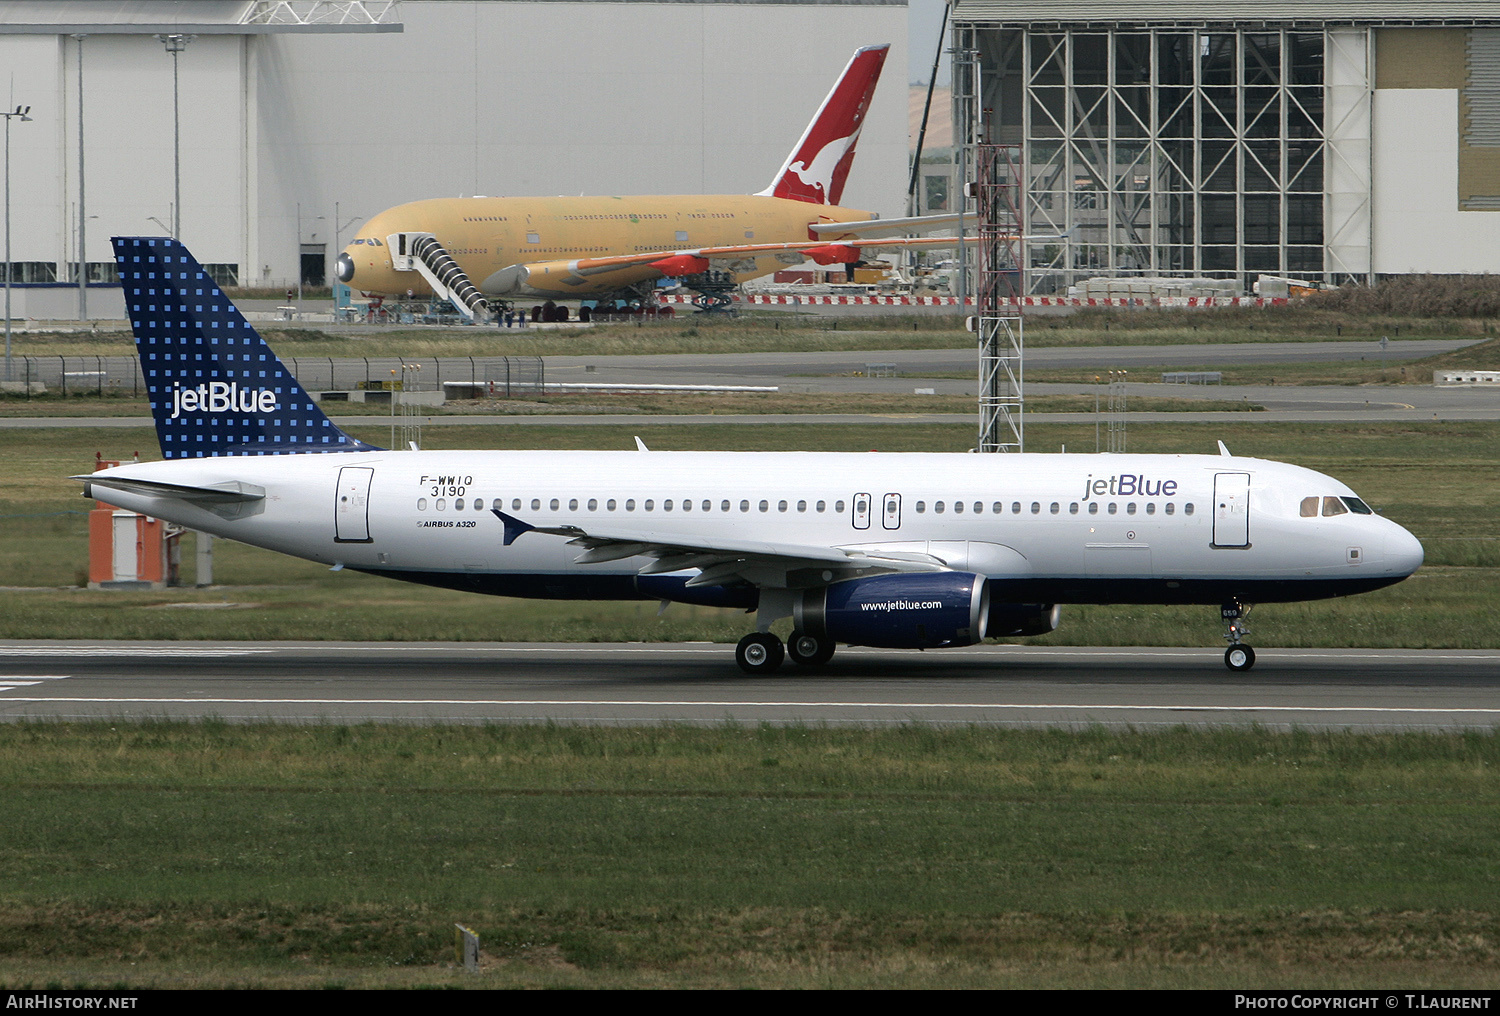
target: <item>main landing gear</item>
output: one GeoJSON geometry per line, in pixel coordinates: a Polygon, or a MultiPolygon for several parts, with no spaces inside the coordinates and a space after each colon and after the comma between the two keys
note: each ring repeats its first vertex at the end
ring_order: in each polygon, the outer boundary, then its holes
{"type": "Polygon", "coordinates": [[[1226,666],[1232,671],[1241,672],[1250,670],[1254,665],[1256,656],[1253,648],[1241,641],[1250,633],[1244,619],[1253,605],[1243,604],[1238,601],[1228,601],[1221,608],[1221,615],[1226,627],[1224,638],[1230,643],[1224,657],[1226,666]]]}
{"type": "Polygon", "coordinates": [[[769,632],[754,632],[741,639],[736,650],[736,662],[745,673],[753,675],[769,674],[777,669],[788,655],[797,665],[814,666],[825,664],[832,658],[835,648],[834,641],[795,630],[785,646],[777,636],[769,632]]]}

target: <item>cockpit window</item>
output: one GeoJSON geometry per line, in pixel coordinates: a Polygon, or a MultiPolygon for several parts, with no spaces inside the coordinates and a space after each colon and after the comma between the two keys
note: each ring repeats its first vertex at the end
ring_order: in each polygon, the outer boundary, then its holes
{"type": "Polygon", "coordinates": [[[1341,496],[1341,499],[1348,508],[1354,513],[1367,515],[1374,514],[1372,509],[1358,497],[1350,496],[1341,496]]]}
{"type": "Polygon", "coordinates": [[[1306,518],[1317,517],[1319,509],[1319,500],[1316,496],[1303,498],[1300,505],[1300,516],[1306,518]]]}
{"type": "Polygon", "coordinates": [[[1326,517],[1339,515],[1348,513],[1349,509],[1347,509],[1339,497],[1335,496],[1324,496],[1322,506],[1322,515],[1326,517]]]}

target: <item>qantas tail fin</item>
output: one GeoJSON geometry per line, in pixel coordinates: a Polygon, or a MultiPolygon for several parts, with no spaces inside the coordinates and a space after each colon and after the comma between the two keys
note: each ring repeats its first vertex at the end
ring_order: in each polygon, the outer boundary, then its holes
{"type": "Polygon", "coordinates": [[[889,44],[860,48],[854,55],[769,188],[757,194],[828,205],[839,203],[853,158],[856,144],[877,82],[889,49],[889,44]]]}
{"type": "Polygon", "coordinates": [[[162,237],[115,237],[113,242],[119,273],[164,459],[377,450],[343,433],[326,416],[187,249],[175,239],[162,237]]]}

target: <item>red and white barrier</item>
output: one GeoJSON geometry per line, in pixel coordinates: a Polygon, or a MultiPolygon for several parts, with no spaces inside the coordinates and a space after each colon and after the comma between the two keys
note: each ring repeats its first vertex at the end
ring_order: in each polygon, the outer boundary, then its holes
{"type": "MultiPolygon", "coordinates": [[[[1016,301],[1021,307],[1152,307],[1165,308],[1262,307],[1283,305],[1289,302],[1287,298],[1229,297],[1095,298],[1025,297],[1016,301]]],[[[767,294],[732,294],[732,301],[738,304],[793,306],[912,306],[957,307],[961,304],[957,297],[864,296],[767,294]]],[[[694,296],[677,294],[660,296],[661,303],[693,304],[694,296]]],[[[976,301],[971,297],[962,302],[964,307],[973,307],[976,301]]]]}

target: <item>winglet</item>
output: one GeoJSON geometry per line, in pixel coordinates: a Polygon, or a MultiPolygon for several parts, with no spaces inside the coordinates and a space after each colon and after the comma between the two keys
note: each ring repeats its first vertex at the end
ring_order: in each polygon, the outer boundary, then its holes
{"type": "Polygon", "coordinates": [[[638,435],[634,438],[637,448],[637,450],[642,452],[649,451],[643,440],[638,435]]]}
{"type": "Polygon", "coordinates": [[[1223,457],[1233,457],[1223,441],[1219,440],[1217,443],[1220,454],[1223,457]]]}
{"type": "Polygon", "coordinates": [[[537,528],[498,509],[491,509],[493,514],[499,518],[504,525],[503,546],[509,546],[520,536],[537,528]]]}

